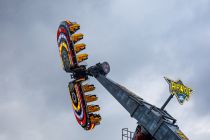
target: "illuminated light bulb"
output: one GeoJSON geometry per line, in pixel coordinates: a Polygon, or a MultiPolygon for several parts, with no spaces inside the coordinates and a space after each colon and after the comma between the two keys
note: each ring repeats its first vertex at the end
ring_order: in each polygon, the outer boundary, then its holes
{"type": "Polygon", "coordinates": [[[87,103],[90,102],[96,101],[98,99],[96,95],[86,95],[84,96],[87,103]]]}
{"type": "Polygon", "coordinates": [[[90,130],[92,130],[95,126],[95,124],[91,124],[91,126],[90,130]]]}
{"type": "Polygon", "coordinates": [[[100,109],[99,105],[89,105],[87,106],[88,112],[95,112],[100,110],[100,109]]]}
{"type": "Polygon", "coordinates": [[[69,27],[70,31],[72,34],[76,32],[76,31],[80,29],[80,25],[76,23],[74,24],[69,27]]]}
{"type": "Polygon", "coordinates": [[[81,62],[88,59],[88,54],[80,54],[78,55],[77,56],[77,60],[79,64],[81,62]]]}
{"type": "Polygon", "coordinates": [[[80,33],[78,34],[74,34],[71,36],[71,40],[75,43],[82,39],[83,39],[83,37],[84,35],[80,33]]]}
{"type": "Polygon", "coordinates": [[[89,92],[95,90],[95,86],[94,85],[90,85],[86,84],[82,86],[84,92],[89,92]]]}
{"type": "Polygon", "coordinates": [[[83,43],[79,44],[75,44],[74,47],[75,52],[78,53],[86,48],[86,45],[83,43]]]}

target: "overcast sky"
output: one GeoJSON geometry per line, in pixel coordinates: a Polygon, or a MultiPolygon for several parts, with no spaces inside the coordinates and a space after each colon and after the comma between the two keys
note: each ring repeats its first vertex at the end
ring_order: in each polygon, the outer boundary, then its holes
{"type": "Polygon", "coordinates": [[[95,79],[91,79],[88,83],[95,83],[96,89],[93,93],[98,95],[99,99],[96,103],[100,105],[101,109],[100,113],[102,117],[101,125],[96,127],[93,131],[89,132],[83,130],[77,123],[73,114],[67,86],[70,76],[62,70],[61,62],[58,51],[56,39],[56,33],[60,22],[65,19],[78,22],[81,26],[80,32],[85,34],[84,38],[81,42],[87,43],[87,48],[84,52],[89,54],[88,64],[92,65],[98,62],[107,61],[110,63],[111,71],[108,77],[117,82],[123,85],[147,101],[158,106],[162,105],[169,95],[168,86],[166,82],[163,78],[165,76],[175,80],[181,79],[185,84],[193,89],[194,93],[191,97],[190,101],[180,106],[175,98],[174,98],[165,109],[178,120],[177,122],[183,132],[188,136],[190,140],[208,140],[210,137],[210,92],[210,73],[210,0],[113,0],[64,0],[58,1],[44,0],[0,0],[0,140],[70,140],[114,140],[121,139],[121,129],[127,127],[134,132],[136,123],[123,108],[95,79]]]}

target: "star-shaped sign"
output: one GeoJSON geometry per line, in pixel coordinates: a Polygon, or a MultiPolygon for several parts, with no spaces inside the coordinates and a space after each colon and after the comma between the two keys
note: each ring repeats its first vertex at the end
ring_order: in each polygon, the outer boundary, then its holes
{"type": "Polygon", "coordinates": [[[192,92],[192,89],[184,85],[182,81],[181,80],[175,81],[172,80],[168,78],[164,77],[167,82],[169,85],[169,89],[171,94],[176,96],[179,103],[182,105],[186,99],[188,101],[192,92]]]}

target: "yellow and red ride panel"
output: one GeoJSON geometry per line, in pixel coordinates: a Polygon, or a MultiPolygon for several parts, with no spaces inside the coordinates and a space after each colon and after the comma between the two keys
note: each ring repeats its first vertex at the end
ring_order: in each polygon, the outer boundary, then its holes
{"type": "Polygon", "coordinates": [[[69,87],[70,97],[72,101],[72,105],[77,122],[86,130],[90,130],[94,128],[96,124],[100,124],[101,116],[98,114],[94,114],[91,112],[95,112],[100,110],[100,107],[97,105],[87,105],[87,103],[92,102],[97,100],[97,99],[96,95],[85,95],[86,92],[89,92],[95,89],[94,85],[86,85],[88,84],[82,85],[82,84],[87,78],[82,75],[75,70],[82,68],[85,69],[87,68],[83,66],[80,66],[79,63],[87,59],[88,58],[88,54],[76,54],[85,49],[86,45],[82,43],[83,44],[74,44],[76,43],[83,38],[83,34],[79,33],[80,34],[74,34],[79,28],[80,30],[80,25],[67,20],[60,23],[57,33],[57,40],[59,51],[60,56],[63,64],[63,69],[67,72],[73,73],[78,76],[75,76],[73,81],[69,83],[69,87]]]}

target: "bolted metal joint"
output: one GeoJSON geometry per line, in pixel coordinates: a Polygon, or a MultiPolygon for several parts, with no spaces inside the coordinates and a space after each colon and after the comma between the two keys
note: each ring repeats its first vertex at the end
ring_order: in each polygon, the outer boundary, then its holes
{"type": "Polygon", "coordinates": [[[91,76],[98,77],[99,74],[106,76],[110,71],[110,67],[108,63],[109,62],[105,62],[101,63],[98,63],[94,66],[90,66],[92,67],[88,68],[88,72],[89,72],[91,76]]]}

